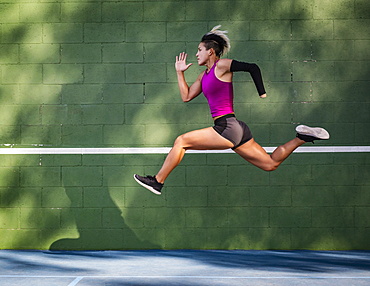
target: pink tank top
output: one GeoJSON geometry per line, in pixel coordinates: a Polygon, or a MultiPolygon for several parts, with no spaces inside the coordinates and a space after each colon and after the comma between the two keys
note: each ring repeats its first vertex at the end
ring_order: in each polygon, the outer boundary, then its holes
{"type": "Polygon", "coordinates": [[[216,62],[208,73],[206,71],[204,74],[201,81],[202,85],[202,91],[205,97],[207,98],[211,113],[212,117],[214,117],[232,113],[234,112],[233,107],[233,87],[232,82],[224,82],[220,80],[216,77],[215,72],[216,62]]]}

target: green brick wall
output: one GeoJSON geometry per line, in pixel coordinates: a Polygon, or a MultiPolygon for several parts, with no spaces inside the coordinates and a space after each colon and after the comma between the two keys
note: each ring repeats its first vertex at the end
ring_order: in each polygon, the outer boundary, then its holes
{"type": "MultiPolygon", "coordinates": [[[[239,118],[249,124],[257,141],[265,147],[280,145],[294,136],[294,127],[300,123],[323,126],[330,131],[332,138],[326,142],[319,142],[316,146],[370,146],[370,108],[370,5],[368,0],[288,0],[200,1],[178,0],[168,1],[132,0],[0,0],[0,147],[169,147],[180,133],[212,125],[206,100],[200,97],[187,104],[182,103],[178,92],[174,67],[175,56],[182,51],[189,53],[189,61],[195,63],[196,48],[202,35],[215,25],[220,24],[229,31],[232,47],[228,57],[244,61],[258,63],[262,70],[269,97],[263,101],[259,99],[249,76],[245,74],[235,74],[236,111],[239,118]]],[[[139,155],[0,155],[0,249],[7,249],[201,249],[370,249],[370,153],[298,153],[292,155],[276,172],[267,173],[250,165],[234,154],[188,154],[168,180],[162,196],[156,196],[137,186],[132,177],[133,173],[151,174],[156,172],[165,158],[163,154],[139,155]]],[[[202,68],[193,65],[186,75],[189,82],[194,81],[202,68]]]]}

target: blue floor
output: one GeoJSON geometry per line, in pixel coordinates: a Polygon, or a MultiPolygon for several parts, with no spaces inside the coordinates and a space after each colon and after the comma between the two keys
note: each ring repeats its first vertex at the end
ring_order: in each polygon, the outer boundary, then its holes
{"type": "Polygon", "coordinates": [[[333,285],[339,286],[360,285],[370,285],[370,251],[224,251],[220,250],[208,251],[185,250],[165,251],[159,250],[137,251],[54,251],[0,250],[0,285],[42,285],[82,286],[87,285],[216,285],[333,285]]]}

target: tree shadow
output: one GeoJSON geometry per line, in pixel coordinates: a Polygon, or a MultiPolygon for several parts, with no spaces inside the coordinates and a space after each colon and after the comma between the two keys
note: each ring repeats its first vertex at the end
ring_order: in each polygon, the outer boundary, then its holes
{"type": "MultiPolygon", "coordinates": [[[[332,139],[322,145],[367,145],[369,141],[369,98],[363,96],[369,89],[367,14],[368,2],[352,1],[348,11],[329,4],[267,1],[220,1],[211,6],[205,1],[147,2],[113,3],[28,3],[0,4],[1,33],[0,140],[1,147],[41,146],[54,147],[155,147],[170,146],[178,134],[212,124],[207,105],[202,97],[187,105],[182,104],[178,96],[173,65],[174,57],[183,50],[189,53],[189,61],[194,62],[197,44],[202,34],[217,24],[228,30],[233,46],[228,57],[260,64],[270,97],[261,103],[248,76],[241,74],[235,75],[236,111],[240,119],[249,123],[257,141],[264,146],[275,146],[289,139],[296,123],[319,123],[331,131],[332,139]]],[[[167,182],[170,187],[179,191],[180,196],[169,194],[159,203],[145,197],[140,208],[129,204],[143,198],[141,193],[129,193],[134,190],[131,175],[135,168],[143,171],[155,170],[161,162],[149,163],[144,156],[133,158],[127,155],[122,162],[114,164],[102,160],[94,165],[84,165],[82,157],[74,164],[65,159],[55,159],[55,163],[45,164],[46,156],[30,155],[23,156],[3,155],[0,165],[2,219],[0,233],[6,239],[5,248],[33,248],[70,249],[164,248],[178,245],[200,247],[251,247],[276,248],[276,237],[282,240],[300,236],[294,233],[307,216],[317,214],[325,219],[319,208],[349,208],[356,216],[367,213],[366,177],[360,169],[369,164],[365,156],[328,154],[320,157],[309,155],[291,159],[275,174],[270,175],[239,165],[238,159],[211,155],[188,157],[167,182]],[[176,213],[185,222],[192,221],[195,225],[179,227],[173,217],[161,219],[161,229],[151,226],[152,233],[159,233],[142,242],[136,233],[149,227],[140,222],[129,228],[127,218],[136,216],[138,210],[167,214],[176,213]],[[309,197],[306,187],[315,189],[320,202],[302,202],[294,209],[288,201],[289,194],[309,197]],[[275,227],[269,227],[269,209],[291,207],[291,214],[302,214],[297,218],[286,221],[286,214],[274,217],[275,227]],[[260,190],[279,190],[268,195],[273,198],[252,203],[251,199],[260,190]],[[111,195],[116,187],[131,198],[119,206],[111,195]],[[312,174],[327,178],[332,184],[331,189],[314,181],[312,174]],[[200,187],[195,186],[189,175],[205,174],[209,179],[199,181],[200,187]],[[60,206],[57,197],[46,204],[47,192],[56,192],[65,203],[60,206]],[[338,172],[329,172],[323,167],[336,164],[338,172]],[[195,241],[186,245],[186,237],[180,233],[192,237],[195,241]],[[244,171],[242,179],[234,174],[239,169],[244,171]],[[225,179],[218,170],[225,171],[229,176],[225,179]],[[303,166],[299,158],[304,158],[308,165],[303,166]],[[217,187],[213,186],[215,181],[221,182],[217,187]],[[208,168],[198,168],[201,163],[208,168]],[[252,220],[257,217],[259,225],[252,220]],[[343,170],[350,170],[345,176],[343,170]]],[[[306,226],[313,239],[297,246],[311,246],[324,240],[332,240],[342,232],[341,244],[350,247],[356,245],[350,233],[360,229],[354,220],[344,228],[330,221],[318,228],[306,226]]],[[[202,68],[192,67],[187,74],[188,82],[194,81],[202,68]]],[[[336,244],[322,244],[330,248],[336,244]]]]}

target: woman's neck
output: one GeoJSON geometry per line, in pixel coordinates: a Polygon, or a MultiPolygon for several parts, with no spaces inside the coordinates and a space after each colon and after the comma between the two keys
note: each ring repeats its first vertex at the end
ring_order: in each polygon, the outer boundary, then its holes
{"type": "Polygon", "coordinates": [[[206,64],[207,70],[208,73],[214,65],[219,59],[218,57],[211,57],[206,64]]]}

